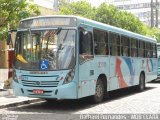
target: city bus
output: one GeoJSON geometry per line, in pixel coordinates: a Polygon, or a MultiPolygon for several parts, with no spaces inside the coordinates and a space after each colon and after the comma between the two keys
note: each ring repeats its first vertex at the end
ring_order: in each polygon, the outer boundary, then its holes
{"type": "Polygon", "coordinates": [[[13,90],[15,95],[20,96],[25,96],[37,98],[42,98],[48,101],[51,99],[79,99],[84,97],[88,97],[95,103],[99,103],[107,96],[109,91],[125,88],[133,86],[140,91],[145,90],[145,83],[157,78],[157,43],[155,39],[138,34],[119,28],[88,19],[76,16],[64,16],[59,15],[55,16],[41,16],[28,18],[20,21],[19,27],[16,34],[15,42],[13,70],[13,90]]]}

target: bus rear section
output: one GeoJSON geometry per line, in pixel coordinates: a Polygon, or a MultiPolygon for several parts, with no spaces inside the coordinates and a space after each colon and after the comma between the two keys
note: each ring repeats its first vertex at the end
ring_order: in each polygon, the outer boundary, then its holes
{"type": "Polygon", "coordinates": [[[160,80],[160,43],[157,43],[157,51],[158,63],[158,69],[157,76],[157,80],[160,80]]]}

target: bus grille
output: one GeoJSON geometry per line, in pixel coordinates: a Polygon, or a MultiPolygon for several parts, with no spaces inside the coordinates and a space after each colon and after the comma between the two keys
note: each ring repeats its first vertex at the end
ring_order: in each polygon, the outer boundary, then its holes
{"type": "Polygon", "coordinates": [[[23,87],[24,86],[35,87],[57,87],[59,82],[60,81],[33,81],[25,80],[21,80],[22,82],[23,87]]]}

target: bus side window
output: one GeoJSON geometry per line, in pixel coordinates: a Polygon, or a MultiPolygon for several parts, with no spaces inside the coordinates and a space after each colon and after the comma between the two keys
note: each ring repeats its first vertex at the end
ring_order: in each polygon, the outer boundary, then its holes
{"type": "Polygon", "coordinates": [[[121,50],[122,56],[124,56],[129,57],[130,55],[130,38],[126,36],[122,35],[121,38],[121,50]]]}
{"type": "Polygon", "coordinates": [[[120,56],[120,35],[116,33],[111,32],[109,33],[110,45],[110,55],[115,56],[120,56]]]}
{"type": "Polygon", "coordinates": [[[153,52],[153,58],[157,58],[157,47],[155,43],[152,44],[153,52]]]}
{"type": "Polygon", "coordinates": [[[144,59],[145,55],[145,42],[143,41],[139,41],[139,50],[138,48],[139,53],[139,57],[143,57],[144,59]]]}
{"type": "Polygon", "coordinates": [[[135,38],[131,38],[131,57],[137,57],[138,55],[138,40],[135,38]]]}
{"type": "Polygon", "coordinates": [[[95,55],[108,55],[108,51],[109,53],[108,48],[108,34],[106,34],[106,32],[102,30],[95,29],[93,30],[94,40],[94,49],[95,55]]]}
{"type": "Polygon", "coordinates": [[[145,53],[146,53],[146,57],[149,58],[151,57],[150,52],[151,54],[150,50],[151,52],[151,44],[148,42],[146,42],[145,53]]]}
{"type": "Polygon", "coordinates": [[[92,37],[92,33],[81,28],[80,27],[79,36],[79,53],[82,59],[83,57],[84,60],[89,59],[93,57],[93,46],[92,37]]]}

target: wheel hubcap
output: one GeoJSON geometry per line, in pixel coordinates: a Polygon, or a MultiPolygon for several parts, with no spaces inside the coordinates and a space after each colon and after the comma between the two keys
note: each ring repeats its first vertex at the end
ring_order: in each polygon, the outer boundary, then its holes
{"type": "Polygon", "coordinates": [[[142,75],[141,80],[141,85],[140,86],[142,91],[144,88],[144,80],[142,75]]]}
{"type": "Polygon", "coordinates": [[[96,95],[97,97],[101,97],[102,95],[102,88],[98,83],[96,90],[96,95]]]}

